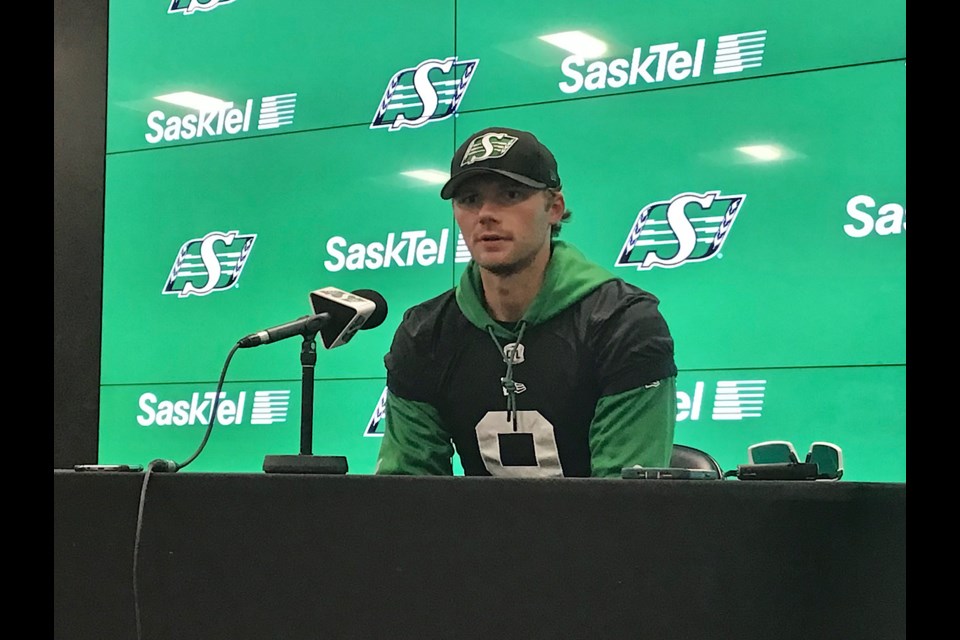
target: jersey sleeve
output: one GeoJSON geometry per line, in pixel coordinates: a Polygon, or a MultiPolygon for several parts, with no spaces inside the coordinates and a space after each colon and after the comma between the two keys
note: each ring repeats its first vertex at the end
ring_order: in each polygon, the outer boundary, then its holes
{"type": "Polygon", "coordinates": [[[385,429],[374,473],[381,475],[452,475],[453,444],[450,438],[442,428],[436,409],[427,403],[405,399],[393,394],[388,387],[384,419],[385,429]]]}
{"type": "Polygon", "coordinates": [[[674,342],[667,323],[659,309],[659,301],[654,295],[620,281],[603,289],[593,302],[587,332],[587,338],[592,353],[601,396],[613,395],[677,375],[674,353],[674,342]]]}
{"type": "Polygon", "coordinates": [[[452,458],[454,451],[451,436],[443,426],[437,409],[432,402],[436,391],[435,364],[431,359],[434,351],[431,333],[423,331],[415,316],[409,310],[395,333],[390,350],[384,358],[387,374],[387,393],[384,417],[384,433],[374,473],[381,475],[452,475],[452,458]]]}
{"type": "Polygon", "coordinates": [[[619,477],[623,467],[636,465],[649,466],[668,466],[672,453],[677,410],[676,395],[676,378],[672,376],[630,390],[600,398],[589,431],[591,463],[591,477],[619,477]]]}
{"type": "Polygon", "coordinates": [[[645,466],[667,466],[671,456],[676,420],[676,383],[677,369],[674,356],[674,342],[667,323],[659,309],[659,301],[653,294],[620,281],[603,289],[591,311],[588,339],[593,354],[600,394],[590,428],[591,475],[605,477],[619,477],[622,467],[639,464],[645,466]]]}

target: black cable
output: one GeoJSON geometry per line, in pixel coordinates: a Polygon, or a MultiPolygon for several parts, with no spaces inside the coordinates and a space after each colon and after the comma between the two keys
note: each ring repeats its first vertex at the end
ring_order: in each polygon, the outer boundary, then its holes
{"type": "Polygon", "coordinates": [[[150,463],[146,468],[139,501],[135,538],[133,564],[133,591],[136,625],[136,638],[140,640],[142,636],[137,575],[138,575],[138,562],[142,523],[146,491],[148,482],[153,469],[153,463],[150,463]]]}
{"type": "Polygon", "coordinates": [[[155,459],[147,465],[141,490],[138,508],[134,548],[133,567],[133,591],[136,625],[136,636],[138,640],[142,639],[142,629],[140,611],[138,584],[138,561],[147,486],[152,473],[157,472],[175,472],[185,467],[195,460],[204,448],[210,437],[216,418],[221,392],[229,365],[234,354],[241,346],[239,341],[232,348],[228,354],[224,363],[217,386],[208,425],[203,438],[197,450],[181,464],[169,459],[155,459]]]}

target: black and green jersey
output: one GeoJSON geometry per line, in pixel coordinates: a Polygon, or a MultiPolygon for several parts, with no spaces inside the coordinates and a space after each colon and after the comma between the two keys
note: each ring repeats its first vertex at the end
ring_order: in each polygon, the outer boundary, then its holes
{"type": "Polygon", "coordinates": [[[543,286],[520,322],[506,325],[493,320],[485,309],[478,269],[471,261],[458,287],[406,310],[386,358],[387,392],[384,435],[376,470],[379,474],[451,474],[454,448],[466,474],[523,477],[618,476],[625,465],[664,466],[670,461],[676,415],[674,343],[654,295],[611,275],[564,241],[554,241],[543,286]]]}

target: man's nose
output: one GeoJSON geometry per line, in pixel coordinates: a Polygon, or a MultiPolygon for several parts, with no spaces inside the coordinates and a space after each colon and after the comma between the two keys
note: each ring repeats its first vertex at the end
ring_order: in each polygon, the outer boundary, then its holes
{"type": "Polygon", "coordinates": [[[499,208],[490,198],[484,198],[481,202],[478,212],[478,220],[481,222],[492,221],[497,219],[499,215],[499,208]]]}

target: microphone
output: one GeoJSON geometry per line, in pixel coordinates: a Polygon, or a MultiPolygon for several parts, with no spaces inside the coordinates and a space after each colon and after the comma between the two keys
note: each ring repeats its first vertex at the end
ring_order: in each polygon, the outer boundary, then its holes
{"type": "Polygon", "coordinates": [[[249,348],[282,340],[298,335],[306,337],[320,333],[325,349],[330,349],[344,345],[361,329],[369,329],[380,325],[385,319],[387,312],[387,304],[384,298],[374,290],[360,289],[351,293],[332,287],[327,287],[310,293],[309,297],[314,313],[283,324],[248,335],[238,342],[239,348],[249,348]]]}
{"type": "Polygon", "coordinates": [[[343,345],[350,341],[357,331],[371,329],[380,325],[386,317],[388,309],[385,299],[378,292],[368,289],[358,289],[351,293],[332,287],[326,287],[309,293],[310,302],[315,315],[328,315],[330,319],[319,330],[324,347],[329,350],[343,345]]]}
{"type": "Polygon", "coordinates": [[[313,315],[304,316],[296,320],[251,334],[241,339],[238,344],[240,348],[248,348],[274,342],[298,335],[305,336],[315,334],[330,320],[330,315],[326,313],[318,313],[313,315]]]}

